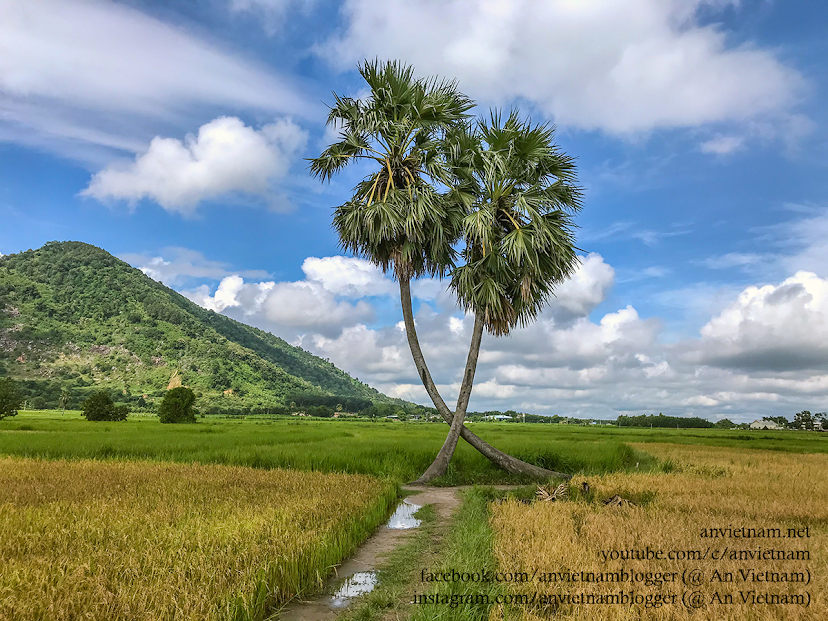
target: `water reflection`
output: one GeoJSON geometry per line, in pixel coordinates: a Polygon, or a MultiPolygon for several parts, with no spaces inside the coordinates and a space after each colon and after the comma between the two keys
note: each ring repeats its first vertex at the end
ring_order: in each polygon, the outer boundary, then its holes
{"type": "Polygon", "coordinates": [[[390,529],[410,529],[418,527],[421,523],[421,521],[412,517],[414,513],[422,507],[404,500],[398,507],[385,526],[390,529]]]}
{"type": "Polygon", "coordinates": [[[372,591],[376,585],[377,581],[377,571],[368,571],[366,572],[358,572],[345,579],[331,598],[330,606],[333,608],[343,608],[349,605],[352,599],[358,596],[372,591]]]}

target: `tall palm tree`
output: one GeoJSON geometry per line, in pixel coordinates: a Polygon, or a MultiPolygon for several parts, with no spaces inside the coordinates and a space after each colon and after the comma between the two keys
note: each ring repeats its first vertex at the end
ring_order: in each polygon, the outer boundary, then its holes
{"type": "Polygon", "coordinates": [[[532,322],[547,303],[555,287],[571,276],[578,264],[571,217],[581,209],[581,190],[576,184],[575,162],[555,145],[553,127],[522,121],[514,110],[505,120],[495,111],[489,121],[455,126],[446,134],[444,144],[445,158],[455,178],[448,199],[466,206],[462,235],[462,263],[451,271],[451,288],[463,308],[475,318],[470,348],[456,408],[448,436],[436,459],[418,481],[425,482],[444,474],[456,448],[472,389],[478,356],[484,329],[497,336],[507,335],[514,327],[532,322]]]}
{"type": "MultiPolygon", "coordinates": [[[[452,182],[440,146],[447,133],[465,122],[474,103],[459,91],[454,82],[416,79],[411,67],[395,62],[365,61],[358,69],[370,88],[370,94],[363,99],[334,96],[335,100],[328,117],[328,124],[338,129],[340,140],[310,162],[311,173],[325,182],[349,165],[361,161],[373,164],[373,171],[355,186],[352,199],[335,209],[333,222],[343,248],[366,258],[387,272],[391,271],[398,280],[407,338],[418,373],[426,390],[443,419],[450,425],[455,416],[442,399],[430,374],[418,341],[412,310],[410,280],[423,275],[443,277],[451,270],[457,257],[455,246],[462,233],[468,206],[464,201],[468,194],[442,194],[435,188],[452,182]]],[[[558,474],[518,460],[492,447],[461,425],[460,435],[490,460],[511,472],[542,476],[558,474]]]]}

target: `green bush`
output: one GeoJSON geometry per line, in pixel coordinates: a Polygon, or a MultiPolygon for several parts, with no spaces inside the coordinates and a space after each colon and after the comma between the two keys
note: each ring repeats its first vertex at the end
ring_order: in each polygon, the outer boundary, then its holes
{"type": "Polygon", "coordinates": [[[17,415],[17,410],[21,407],[22,399],[18,386],[11,378],[0,378],[0,419],[17,415]]]}
{"type": "Polygon", "coordinates": [[[122,421],[126,420],[128,413],[128,407],[124,405],[116,406],[107,391],[100,391],[95,393],[86,399],[83,404],[83,416],[90,421],[122,421]]]}
{"type": "Polygon", "coordinates": [[[195,400],[195,395],[193,391],[186,387],[178,387],[167,391],[159,408],[160,423],[195,423],[197,411],[193,407],[195,400]]]}

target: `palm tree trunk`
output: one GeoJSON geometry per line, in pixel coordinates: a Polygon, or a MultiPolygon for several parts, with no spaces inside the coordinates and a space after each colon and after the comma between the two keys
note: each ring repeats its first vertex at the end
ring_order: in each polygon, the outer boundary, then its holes
{"type": "MultiPolygon", "coordinates": [[[[440,414],[447,424],[452,425],[454,414],[450,411],[437,390],[427,366],[417,338],[412,309],[410,287],[410,279],[399,276],[402,308],[407,337],[416,368],[426,391],[440,414]]],[[[502,452],[488,444],[461,424],[460,429],[460,436],[488,459],[498,466],[514,474],[523,474],[539,478],[552,476],[570,478],[568,474],[548,470],[522,461],[502,452]]]]}
{"type": "Polygon", "coordinates": [[[450,427],[449,433],[437,456],[427,470],[416,482],[424,484],[437,477],[445,474],[455,451],[461,430],[464,426],[464,420],[473,385],[473,381],[483,333],[484,323],[482,313],[478,312],[475,316],[475,320],[472,337],[456,409],[450,427]]]}

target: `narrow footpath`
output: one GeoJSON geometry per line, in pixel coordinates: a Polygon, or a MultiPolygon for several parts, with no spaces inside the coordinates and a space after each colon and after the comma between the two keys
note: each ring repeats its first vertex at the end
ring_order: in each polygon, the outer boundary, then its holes
{"type": "Polygon", "coordinates": [[[335,574],[328,582],[321,595],[311,600],[299,600],[292,602],[280,611],[280,621],[332,621],[361,594],[371,591],[376,583],[376,572],[388,555],[416,534],[417,522],[410,515],[423,506],[430,505],[434,507],[438,522],[448,525],[461,501],[458,491],[468,487],[435,487],[411,485],[402,488],[403,493],[409,493],[387,524],[382,526],[357,549],[356,553],[336,568],[335,574]]]}

